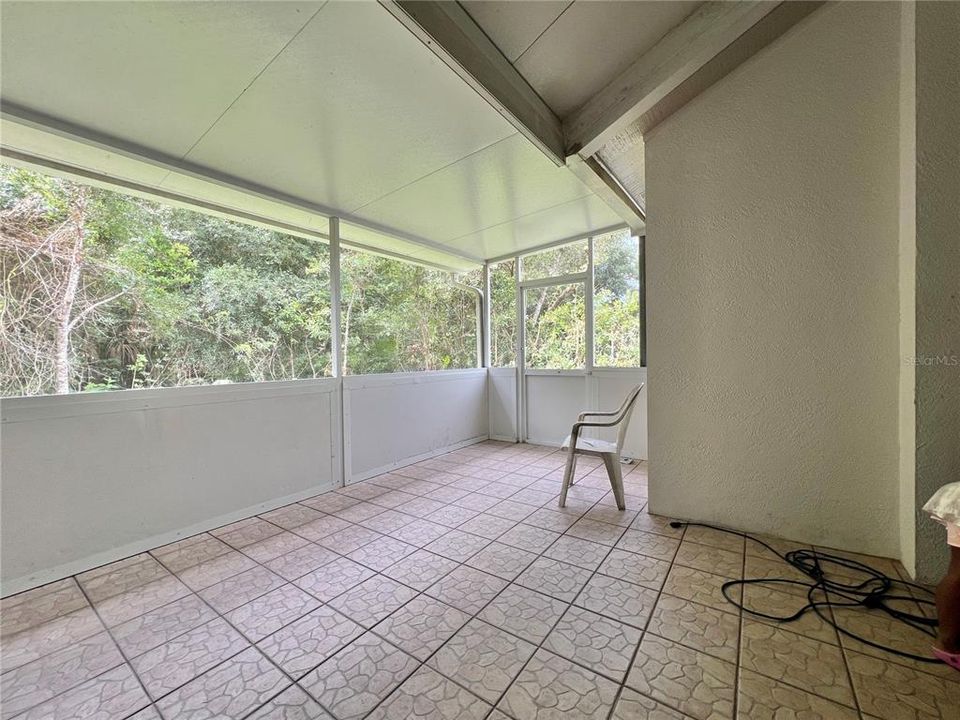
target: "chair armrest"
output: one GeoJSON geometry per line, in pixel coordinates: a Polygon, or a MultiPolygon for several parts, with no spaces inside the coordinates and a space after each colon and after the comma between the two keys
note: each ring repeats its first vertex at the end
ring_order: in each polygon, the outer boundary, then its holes
{"type": "Polygon", "coordinates": [[[616,415],[620,411],[615,410],[613,411],[587,411],[581,412],[578,416],[578,420],[583,420],[587,417],[600,416],[612,416],[616,415]]]}
{"type": "Polygon", "coordinates": [[[609,422],[587,421],[579,421],[575,423],[572,428],[571,435],[578,435],[581,428],[586,427],[612,427],[618,425],[622,418],[617,418],[609,422]]]}

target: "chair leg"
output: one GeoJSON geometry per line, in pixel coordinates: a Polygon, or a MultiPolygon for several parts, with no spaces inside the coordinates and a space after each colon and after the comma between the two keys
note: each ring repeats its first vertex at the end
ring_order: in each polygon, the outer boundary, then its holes
{"type": "Polygon", "coordinates": [[[573,481],[576,467],[576,454],[571,451],[569,455],[565,469],[562,487],[558,505],[561,509],[565,507],[566,499],[568,490],[573,481]]]}
{"type": "Polygon", "coordinates": [[[619,510],[624,511],[625,507],[624,491],[619,456],[614,454],[604,454],[603,459],[615,498],[619,510]]]}

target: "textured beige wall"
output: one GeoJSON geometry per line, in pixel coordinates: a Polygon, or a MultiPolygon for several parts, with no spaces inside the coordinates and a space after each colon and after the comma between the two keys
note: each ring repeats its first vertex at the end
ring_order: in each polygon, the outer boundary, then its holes
{"type": "Polygon", "coordinates": [[[916,3],[901,3],[899,109],[900,140],[899,271],[899,339],[900,353],[898,402],[899,410],[898,434],[899,458],[899,511],[900,559],[909,573],[914,574],[916,563],[916,412],[915,401],[916,378],[915,365],[907,360],[916,354],[916,61],[916,3]]]}
{"type": "Polygon", "coordinates": [[[960,481],[960,114],[960,3],[921,3],[916,4],[916,149],[916,356],[921,360],[916,367],[916,488],[917,510],[916,562],[918,578],[932,581],[942,575],[947,556],[943,529],[922,515],[921,506],[943,484],[960,481]]]}
{"type": "Polygon", "coordinates": [[[851,550],[896,556],[900,552],[898,512],[898,120],[899,8],[894,4],[849,4],[827,5],[673,116],[647,136],[648,233],[647,237],[650,497],[653,512],[721,523],[851,550]]]}

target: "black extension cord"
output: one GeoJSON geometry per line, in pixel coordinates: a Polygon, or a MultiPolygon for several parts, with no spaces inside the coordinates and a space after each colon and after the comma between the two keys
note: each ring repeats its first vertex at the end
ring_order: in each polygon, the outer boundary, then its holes
{"type": "Polygon", "coordinates": [[[932,641],[936,639],[937,620],[925,616],[908,613],[891,606],[894,601],[909,601],[922,605],[936,606],[933,601],[912,596],[893,594],[897,586],[913,588],[930,597],[933,593],[920,585],[889,576],[863,563],[839,556],[806,549],[793,550],[783,555],[765,542],[748,534],[704,523],[673,521],[669,525],[676,529],[689,526],[704,527],[742,537],[762,545],[788,564],[811,579],[809,583],[783,578],[757,578],[727,581],[722,586],[722,592],[729,603],[751,615],[783,623],[795,622],[810,610],[840,633],[872,647],[919,662],[940,663],[934,657],[920,656],[880,644],[859,636],[840,626],[824,609],[834,607],[863,607],[884,612],[892,618],[930,636],[932,641]],[[773,616],[750,609],[730,596],[729,589],[738,586],[764,583],[808,587],[807,596],[808,603],[793,614],[785,617],[773,616]],[[867,578],[859,583],[842,583],[829,577],[830,564],[863,574],[867,578]],[[816,600],[814,596],[819,591],[823,593],[825,600],[816,600]],[[844,601],[830,600],[832,594],[841,597],[844,601]]]}

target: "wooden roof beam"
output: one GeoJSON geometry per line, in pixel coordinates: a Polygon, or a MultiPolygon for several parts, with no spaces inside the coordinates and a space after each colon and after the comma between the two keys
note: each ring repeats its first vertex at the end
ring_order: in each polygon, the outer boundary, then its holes
{"type": "Polygon", "coordinates": [[[707,2],[665,36],[563,123],[566,155],[577,153],[584,158],[592,156],[614,137],[642,120],[647,129],[704,90],[819,7],[824,2],[771,2],[767,0],[745,0],[741,2],[707,2]]]}
{"type": "Polygon", "coordinates": [[[381,0],[381,4],[436,55],[558,166],[565,165],[564,144],[560,120],[510,63],[459,3],[433,0],[381,0]]]}

